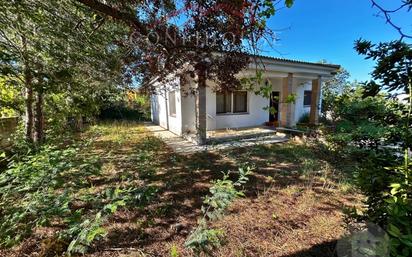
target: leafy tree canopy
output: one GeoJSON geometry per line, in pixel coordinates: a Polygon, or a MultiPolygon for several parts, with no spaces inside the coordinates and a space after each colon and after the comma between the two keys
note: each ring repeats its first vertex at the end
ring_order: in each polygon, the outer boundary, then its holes
{"type": "Polygon", "coordinates": [[[374,44],[366,40],[360,39],[356,41],[355,48],[359,54],[364,55],[369,59],[376,61],[376,65],[372,73],[372,77],[377,81],[382,84],[382,87],[390,91],[394,91],[409,92],[408,86],[409,80],[412,76],[412,50],[410,45],[401,41],[396,41],[374,44]]]}

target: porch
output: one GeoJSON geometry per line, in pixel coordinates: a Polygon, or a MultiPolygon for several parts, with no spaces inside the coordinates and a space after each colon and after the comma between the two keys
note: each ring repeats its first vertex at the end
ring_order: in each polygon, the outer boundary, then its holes
{"type": "Polygon", "coordinates": [[[226,142],[231,141],[237,141],[241,140],[257,138],[278,136],[275,127],[269,126],[253,126],[255,127],[237,128],[219,129],[215,130],[207,131],[207,144],[214,144],[226,142]]]}
{"type": "Polygon", "coordinates": [[[212,131],[208,131],[207,145],[199,145],[196,143],[194,138],[183,138],[162,127],[152,123],[145,123],[145,127],[155,135],[160,138],[177,153],[184,154],[191,154],[196,152],[207,151],[211,152],[242,147],[248,147],[256,145],[262,145],[283,143],[288,141],[289,139],[287,135],[276,131],[273,127],[268,127],[264,126],[236,129],[225,129],[212,131]]]}
{"type": "MultiPolygon", "coordinates": [[[[263,62],[265,69],[262,82],[254,84],[254,88],[248,88],[236,90],[221,90],[215,80],[207,80],[205,84],[201,86],[196,84],[196,81],[188,80],[182,82],[177,90],[166,85],[163,89],[153,96],[152,105],[152,118],[153,122],[182,137],[195,140],[200,144],[213,143],[248,137],[277,135],[274,131],[270,131],[260,125],[271,123],[282,127],[292,129],[303,118],[308,116],[311,124],[318,124],[321,101],[321,87],[324,80],[331,78],[339,66],[279,59],[263,58],[263,62]],[[194,89],[196,94],[190,94],[194,89]],[[196,137],[199,132],[201,137],[196,137]],[[235,128],[247,128],[240,130],[235,128]]],[[[251,68],[238,73],[240,78],[256,77],[256,69],[251,68]]]]}

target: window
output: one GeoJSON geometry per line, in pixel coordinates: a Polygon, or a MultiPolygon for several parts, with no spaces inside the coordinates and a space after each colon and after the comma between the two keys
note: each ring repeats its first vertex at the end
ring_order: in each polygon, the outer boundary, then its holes
{"type": "Polygon", "coordinates": [[[247,92],[245,91],[235,91],[233,94],[234,97],[233,110],[234,113],[238,113],[247,112],[247,92]]]}
{"type": "Polygon", "coordinates": [[[247,91],[236,91],[234,92],[217,92],[216,95],[216,113],[218,114],[231,113],[243,113],[247,112],[247,91]]]}
{"type": "Polygon", "coordinates": [[[176,115],[176,98],[175,91],[172,91],[168,93],[169,101],[169,115],[175,117],[176,115]]]}
{"type": "Polygon", "coordinates": [[[305,106],[309,106],[311,105],[312,91],[308,90],[305,90],[304,93],[304,104],[305,106]]]}
{"type": "Polygon", "coordinates": [[[231,93],[229,92],[217,92],[216,95],[216,113],[227,113],[231,112],[231,93]]]}

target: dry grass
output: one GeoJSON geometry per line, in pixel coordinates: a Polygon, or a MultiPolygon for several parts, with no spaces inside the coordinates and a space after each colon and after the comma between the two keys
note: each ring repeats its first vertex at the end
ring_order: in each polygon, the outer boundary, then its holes
{"type": "MultiPolygon", "coordinates": [[[[193,254],[184,248],[184,242],[190,232],[196,225],[202,203],[202,199],[208,192],[211,180],[221,178],[221,171],[236,170],[241,163],[255,167],[255,171],[245,190],[246,197],[238,200],[233,204],[225,217],[212,226],[225,230],[226,240],[222,246],[214,252],[214,256],[282,256],[286,257],[311,256],[333,256],[334,241],[344,234],[342,215],[342,208],[359,203],[359,197],[345,181],[345,172],[350,172],[353,166],[350,162],[332,159],[319,148],[291,143],[278,145],[252,147],[217,153],[197,153],[187,156],[178,155],[144,129],[143,125],[126,123],[114,124],[103,124],[91,129],[85,136],[97,135],[97,139],[90,149],[85,149],[85,154],[99,155],[103,162],[103,176],[95,179],[93,189],[84,190],[101,190],[105,187],[123,183],[138,185],[152,185],[158,189],[157,196],[146,208],[134,208],[130,206],[117,212],[105,225],[109,235],[93,246],[88,256],[171,256],[172,249],[181,256],[189,256],[193,254]]],[[[30,238],[22,245],[17,253],[39,256],[40,242],[30,238]]]]}

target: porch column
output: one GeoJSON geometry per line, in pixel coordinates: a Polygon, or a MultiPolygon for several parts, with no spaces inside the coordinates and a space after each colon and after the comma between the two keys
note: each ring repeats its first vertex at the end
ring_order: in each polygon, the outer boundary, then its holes
{"type": "Polygon", "coordinates": [[[310,124],[318,124],[319,122],[320,99],[321,91],[321,86],[322,80],[320,75],[318,78],[319,79],[312,80],[312,91],[311,100],[310,119],[310,124]]]}
{"type": "Polygon", "coordinates": [[[284,127],[292,127],[294,124],[294,114],[295,112],[294,103],[289,103],[287,102],[288,96],[292,94],[293,92],[293,73],[289,73],[287,77],[283,79],[282,89],[281,96],[282,94],[281,109],[281,118],[280,125],[284,127]]]}

